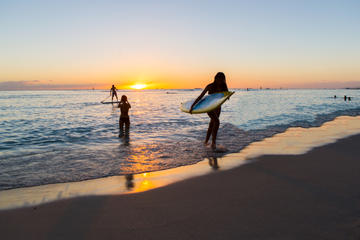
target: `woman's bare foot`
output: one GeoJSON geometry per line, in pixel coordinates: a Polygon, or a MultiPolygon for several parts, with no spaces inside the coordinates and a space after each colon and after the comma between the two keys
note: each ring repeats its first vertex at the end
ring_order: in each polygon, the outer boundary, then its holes
{"type": "Polygon", "coordinates": [[[204,142],[205,147],[206,146],[210,144],[208,142],[204,142]]]}

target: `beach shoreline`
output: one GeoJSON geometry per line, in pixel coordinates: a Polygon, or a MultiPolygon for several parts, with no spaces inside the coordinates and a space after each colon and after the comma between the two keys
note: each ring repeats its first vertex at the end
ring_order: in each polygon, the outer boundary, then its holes
{"type": "Polygon", "coordinates": [[[129,194],[141,192],[161,187],[191,178],[208,174],[218,171],[228,170],[256,160],[260,156],[267,155],[302,154],[316,147],[331,143],[343,138],[356,134],[360,134],[360,116],[355,117],[341,116],[332,121],[325,123],[319,127],[305,128],[290,128],[283,132],[257,142],[254,142],[237,153],[230,153],[218,158],[213,157],[209,157],[195,164],[189,165],[158,171],[127,175],[113,176],[76,182],[70,182],[51,184],[0,191],[0,209],[10,209],[35,206],[61,200],[79,197],[89,196],[123,194],[129,194]]]}
{"type": "MultiPolygon", "coordinates": [[[[154,188],[148,191],[130,194],[79,197],[52,202],[37,206],[0,211],[0,227],[3,239],[82,239],[170,239],[293,239],[358,239],[360,235],[360,192],[358,187],[360,167],[359,154],[360,133],[353,136],[350,132],[348,137],[339,140],[335,138],[327,145],[321,144],[309,151],[303,149],[300,155],[288,154],[284,155],[254,155],[255,162],[237,167],[231,167],[226,171],[212,171],[212,173],[190,178],[159,188],[154,188]]],[[[218,159],[219,168],[226,168],[223,164],[223,159],[218,159]]],[[[265,143],[259,143],[258,149],[262,149],[265,143]]],[[[324,132],[330,131],[328,126],[324,132]]],[[[316,136],[311,131],[310,136],[316,136]]],[[[268,144],[274,146],[274,141],[268,144]]],[[[297,137],[298,132],[292,134],[297,137]]]]}

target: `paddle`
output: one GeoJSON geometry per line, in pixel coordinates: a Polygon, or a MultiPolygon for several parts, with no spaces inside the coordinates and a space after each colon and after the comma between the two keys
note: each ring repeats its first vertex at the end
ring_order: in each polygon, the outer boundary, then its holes
{"type": "Polygon", "coordinates": [[[106,101],[111,95],[110,95],[107,97],[102,101],[100,102],[102,103],[106,101]]]}

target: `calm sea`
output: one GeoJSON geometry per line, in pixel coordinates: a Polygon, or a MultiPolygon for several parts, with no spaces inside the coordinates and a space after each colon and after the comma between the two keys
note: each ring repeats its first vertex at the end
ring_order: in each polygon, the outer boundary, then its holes
{"type": "MultiPolygon", "coordinates": [[[[129,140],[118,138],[118,129],[119,109],[114,106],[99,103],[108,96],[109,91],[0,91],[0,190],[62,182],[77,181],[108,176],[159,170],[196,163],[204,158],[220,156],[225,153],[215,153],[202,145],[209,120],[206,114],[191,115],[179,111],[180,103],[198,96],[201,90],[164,90],[120,91],[119,95],[126,94],[132,106],[130,110],[131,131],[129,140]]],[[[341,115],[360,115],[360,91],[340,89],[336,90],[269,90],[247,91],[235,89],[236,93],[222,106],[221,121],[218,142],[228,149],[227,153],[239,151],[252,142],[257,141],[295,126],[302,127],[318,126],[341,115]],[[343,95],[351,96],[353,101],[344,101],[343,95]]]]}

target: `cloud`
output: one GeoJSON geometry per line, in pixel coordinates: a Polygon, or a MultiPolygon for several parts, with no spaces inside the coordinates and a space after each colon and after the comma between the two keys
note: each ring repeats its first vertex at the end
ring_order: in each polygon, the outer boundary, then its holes
{"type": "MultiPolygon", "coordinates": [[[[24,81],[10,81],[0,82],[0,91],[24,90],[61,90],[82,89],[87,89],[98,88],[102,86],[103,85],[95,84],[51,84],[43,83],[38,80],[26,80],[24,81]]],[[[51,80],[48,82],[52,82],[51,80]]]]}

